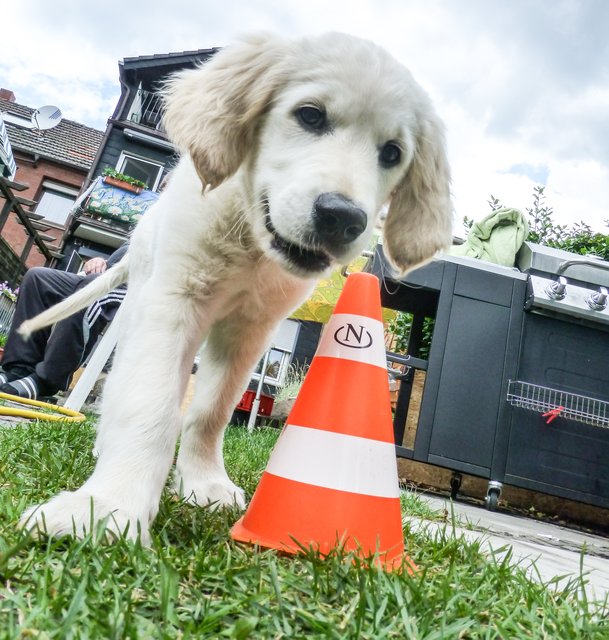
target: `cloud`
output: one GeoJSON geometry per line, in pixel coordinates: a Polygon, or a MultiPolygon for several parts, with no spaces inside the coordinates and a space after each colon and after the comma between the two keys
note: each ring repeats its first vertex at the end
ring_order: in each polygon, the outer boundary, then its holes
{"type": "Polygon", "coordinates": [[[505,173],[512,174],[519,176],[524,176],[535,182],[537,184],[542,186],[546,185],[549,173],[549,168],[545,165],[533,165],[525,163],[520,163],[510,167],[505,173]]]}
{"type": "Polygon", "coordinates": [[[548,180],[549,197],[554,208],[556,219],[564,224],[583,221],[591,225],[595,230],[608,233],[606,221],[609,217],[609,167],[592,160],[577,162],[566,161],[554,163],[551,168],[548,180]]]}
{"type": "Polygon", "coordinates": [[[529,0],[425,0],[367,0],[343,1],[235,0],[229,3],[150,0],[145,6],[118,0],[75,3],[71,0],[22,0],[3,8],[3,20],[12,27],[3,31],[3,56],[0,60],[0,84],[14,91],[19,101],[32,106],[56,103],[67,117],[103,129],[119,97],[118,61],[127,57],[222,46],[246,30],[270,30],[289,36],[333,30],[346,31],[378,42],[405,64],[430,94],[446,124],[457,216],[481,217],[489,211],[487,201],[491,194],[520,209],[530,206],[533,186],[545,182],[557,216],[578,221],[582,216],[595,227],[604,230],[604,219],[609,216],[609,141],[604,133],[609,130],[609,38],[605,37],[609,16],[609,4],[604,0],[533,2],[529,0]]]}

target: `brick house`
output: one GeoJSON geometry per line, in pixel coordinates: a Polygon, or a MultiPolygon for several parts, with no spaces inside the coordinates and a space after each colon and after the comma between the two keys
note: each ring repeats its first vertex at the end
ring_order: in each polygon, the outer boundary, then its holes
{"type": "MultiPolygon", "coordinates": [[[[22,197],[35,202],[30,209],[43,218],[37,219],[37,225],[47,238],[47,244],[59,247],[62,241],[65,226],[70,210],[82,188],[103,137],[103,132],[70,120],[64,119],[54,128],[44,131],[31,128],[31,117],[36,109],[17,103],[13,92],[0,88],[0,110],[6,129],[17,168],[13,181],[27,185],[27,189],[18,193],[22,197]]],[[[17,256],[21,255],[29,237],[15,214],[11,213],[1,232],[2,239],[17,256]]],[[[47,261],[37,247],[33,246],[25,262],[27,267],[46,265],[47,261]]]]}

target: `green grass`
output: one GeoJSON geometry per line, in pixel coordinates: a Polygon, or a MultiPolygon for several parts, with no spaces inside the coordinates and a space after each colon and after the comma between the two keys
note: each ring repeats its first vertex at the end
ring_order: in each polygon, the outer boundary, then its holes
{"type": "MultiPolygon", "coordinates": [[[[439,534],[405,532],[408,549],[422,571],[414,577],[398,573],[388,574],[338,553],[324,560],[314,554],[289,558],[270,551],[258,552],[230,541],[229,530],[239,514],[235,511],[216,513],[186,505],[165,492],[154,528],[152,549],[122,540],[114,544],[95,545],[89,540],[32,540],[15,526],[23,507],[53,495],[60,489],[77,487],[93,469],[91,422],[82,425],[42,424],[0,429],[0,638],[375,638],[466,638],[609,638],[609,608],[586,601],[578,579],[561,588],[528,580],[524,571],[513,564],[509,556],[500,561],[483,556],[479,545],[454,536],[449,522],[439,534]]],[[[264,429],[251,434],[235,427],[228,432],[225,445],[227,464],[232,477],[252,495],[278,432],[264,429]]],[[[406,514],[432,518],[442,516],[430,512],[413,493],[402,501],[406,514]]]]}

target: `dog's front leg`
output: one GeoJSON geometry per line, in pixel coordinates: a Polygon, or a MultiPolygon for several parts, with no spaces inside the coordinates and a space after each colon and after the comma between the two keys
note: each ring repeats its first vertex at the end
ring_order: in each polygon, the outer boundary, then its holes
{"type": "Polygon", "coordinates": [[[119,341],[119,350],[105,387],[98,445],[100,454],[93,474],[80,489],[72,492],[62,492],[43,505],[28,510],[21,519],[27,528],[42,528],[52,535],[82,535],[94,529],[99,521],[106,520],[106,531],[135,538],[140,534],[144,544],[149,540],[149,526],[157,512],[159,499],[172,461],[180,425],[179,404],[202,330],[201,324],[193,310],[186,309],[187,301],[163,293],[158,286],[148,295],[143,294],[125,302],[126,328],[119,341]]]}
{"type": "Polygon", "coordinates": [[[242,490],[229,479],[224,466],[222,447],[224,429],[269,339],[269,335],[276,324],[276,319],[265,321],[257,318],[255,323],[240,314],[223,321],[221,325],[213,328],[208,337],[197,376],[195,394],[185,419],[177,463],[174,485],[177,491],[191,502],[202,505],[211,503],[220,506],[235,504],[241,507],[245,504],[242,490]]]}

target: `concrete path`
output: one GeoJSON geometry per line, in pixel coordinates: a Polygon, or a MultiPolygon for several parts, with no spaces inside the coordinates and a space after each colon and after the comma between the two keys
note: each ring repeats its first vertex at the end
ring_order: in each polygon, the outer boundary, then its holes
{"type": "Polygon", "coordinates": [[[13,427],[17,425],[26,422],[30,421],[26,418],[19,417],[13,416],[0,416],[0,427],[13,427]]]}
{"type": "Polygon", "coordinates": [[[562,526],[501,512],[491,512],[482,507],[457,501],[452,503],[446,498],[422,494],[421,498],[434,510],[446,509],[449,515],[449,524],[413,518],[413,526],[420,531],[428,531],[433,535],[436,531],[445,527],[452,530],[451,517],[452,512],[458,525],[455,531],[456,536],[463,536],[469,540],[482,540],[484,547],[501,559],[508,551],[500,550],[508,545],[512,548],[513,560],[526,570],[530,577],[545,582],[559,577],[558,585],[583,574],[587,598],[603,600],[609,596],[609,538],[581,532],[562,526]]]}

